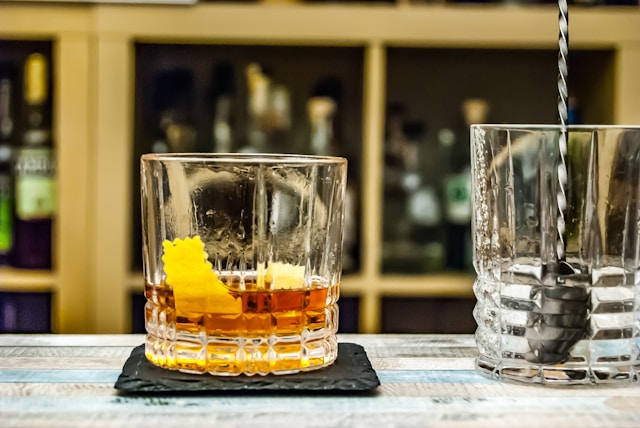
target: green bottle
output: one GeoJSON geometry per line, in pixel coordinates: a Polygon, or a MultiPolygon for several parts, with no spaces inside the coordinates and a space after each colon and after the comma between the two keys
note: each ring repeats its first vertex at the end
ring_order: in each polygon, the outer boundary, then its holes
{"type": "Polygon", "coordinates": [[[14,123],[13,112],[13,94],[15,86],[15,78],[16,74],[13,66],[9,63],[0,64],[0,266],[8,264],[9,258],[13,243],[13,209],[14,205],[13,194],[13,180],[11,169],[14,123]]]}

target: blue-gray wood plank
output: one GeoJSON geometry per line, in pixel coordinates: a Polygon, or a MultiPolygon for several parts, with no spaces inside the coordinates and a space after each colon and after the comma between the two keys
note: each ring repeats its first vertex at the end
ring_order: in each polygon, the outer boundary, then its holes
{"type": "Polygon", "coordinates": [[[340,340],[358,343],[364,346],[381,381],[381,386],[373,392],[356,394],[297,393],[257,394],[252,393],[216,394],[205,396],[178,396],[172,395],[135,397],[119,395],[113,386],[131,349],[144,341],[141,335],[75,335],[0,335],[0,427],[117,427],[222,426],[226,428],[287,426],[304,427],[571,427],[640,427],[640,387],[548,388],[497,382],[478,375],[473,369],[474,345],[472,336],[404,335],[341,335],[340,340]]]}

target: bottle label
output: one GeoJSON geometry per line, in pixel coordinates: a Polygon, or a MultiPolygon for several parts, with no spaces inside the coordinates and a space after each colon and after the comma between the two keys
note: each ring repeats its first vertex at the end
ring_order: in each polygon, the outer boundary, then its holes
{"type": "Polygon", "coordinates": [[[409,214],[413,222],[419,225],[427,227],[437,227],[441,221],[441,211],[438,196],[435,190],[429,186],[426,186],[411,194],[408,204],[408,208],[409,214]]]}
{"type": "Polygon", "coordinates": [[[41,149],[22,149],[19,153],[15,166],[15,208],[17,217],[22,220],[49,219],[55,214],[57,202],[56,197],[55,162],[50,149],[43,148],[41,149]]]}
{"type": "Polygon", "coordinates": [[[462,225],[470,222],[472,213],[471,200],[471,194],[470,173],[464,173],[448,175],[445,179],[445,190],[447,205],[446,215],[449,222],[462,225]]]}
{"type": "Polygon", "coordinates": [[[0,254],[6,253],[11,249],[12,243],[12,200],[11,195],[12,193],[10,176],[6,175],[0,175],[0,254]]]}

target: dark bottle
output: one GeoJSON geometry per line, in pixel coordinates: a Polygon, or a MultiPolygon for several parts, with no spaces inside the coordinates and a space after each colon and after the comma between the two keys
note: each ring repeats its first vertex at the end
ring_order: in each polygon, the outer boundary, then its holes
{"type": "Polygon", "coordinates": [[[0,266],[8,264],[13,242],[13,188],[11,168],[11,146],[0,143],[0,266]]]}
{"type": "Polygon", "coordinates": [[[390,103],[387,107],[385,122],[384,174],[383,240],[382,255],[382,266],[384,272],[405,272],[406,263],[400,253],[406,253],[407,241],[410,237],[411,227],[406,215],[407,200],[408,196],[404,184],[407,172],[405,150],[408,138],[405,133],[405,125],[407,114],[406,106],[398,103],[390,103]]]}
{"type": "Polygon", "coordinates": [[[11,168],[12,152],[14,143],[13,139],[15,126],[13,104],[16,73],[11,63],[2,63],[0,67],[0,266],[8,264],[13,242],[13,180],[11,168]]]}
{"type": "Polygon", "coordinates": [[[419,273],[440,271],[444,268],[445,254],[444,235],[442,225],[441,198],[439,190],[438,169],[441,164],[437,151],[426,139],[427,129],[425,122],[412,120],[404,123],[404,131],[408,143],[405,152],[405,164],[407,169],[403,187],[407,193],[406,215],[411,225],[410,239],[412,249],[406,258],[414,261],[407,267],[407,271],[414,271],[419,273]]]}
{"type": "Polygon", "coordinates": [[[152,152],[191,152],[195,150],[197,142],[197,132],[194,124],[195,86],[193,72],[187,68],[177,67],[158,72],[154,81],[153,103],[156,119],[155,140],[152,147],[152,152]]]}
{"type": "Polygon", "coordinates": [[[215,66],[212,73],[210,97],[212,116],[212,121],[211,134],[212,142],[211,147],[214,152],[223,153],[229,153],[233,151],[234,139],[234,125],[235,87],[234,68],[229,62],[221,62],[215,66]]]}
{"type": "Polygon", "coordinates": [[[51,106],[49,72],[49,65],[47,60],[42,54],[36,53],[28,56],[24,70],[24,101],[25,112],[22,145],[17,149],[14,166],[15,192],[15,239],[12,254],[12,265],[19,268],[48,269],[52,264],[52,225],[57,205],[56,199],[55,162],[51,131],[51,106]]]}
{"type": "Polygon", "coordinates": [[[51,293],[30,291],[26,292],[4,291],[0,291],[0,334],[5,333],[51,333],[51,293]]]}
{"type": "Polygon", "coordinates": [[[567,122],[568,125],[573,125],[582,124],[582,113],[580,109],[579,101],[576,97],[570,96],[568,99],[567,122]]]}
{"type": "Polygon", "coordinates": [[[447,148],[449,160],[449,173],[444,176],[444,197],[447,251],[446,264],[449,269],[457,271],[472,271],[472,249],[471,226],[472,209],[471,201],[470,148],[470,124],[484,123],[488,110],[488,103],[482,99],[466,99],[462,106],[463,123],[453,135],[446,140],[442,140],[448,133],[441,130],[441,144],[447,148]]]}
{"type": "Polygon", "coordinates": [[[445,250],[442,237],[440,199],[432,178],[432,173],[426,169],[430,161],[439,164],[433,157],[427,142],[427,124],[424,120],[403,119],[402,109],[390,105],[387,120],[388,136],[385,169],[385,229],[383,252],[383,268],[386,272],[409,273],[422,273],[442,270],[445,250]]]}

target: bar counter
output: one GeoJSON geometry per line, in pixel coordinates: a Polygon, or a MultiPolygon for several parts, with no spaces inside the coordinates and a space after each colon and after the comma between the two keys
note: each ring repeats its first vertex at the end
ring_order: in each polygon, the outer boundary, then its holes
{"type": "Polygon", "coordinates": [[[0,335],[0,427],[206,427],[210,426],[241,427],[561,427],[640,427],[640,383],[621,387],[587,387],[555,388],[503,383],[480,376],[474,370],[475,348],[472,335],[339,335],[339,341],[359,344],[364,347],[381,383],[376,390],[361,393],[247,392],[200,395],[125,395],[114,389],[114,384],[133,348],[143,343],[143,335],[6,335],[0,335]]]}

